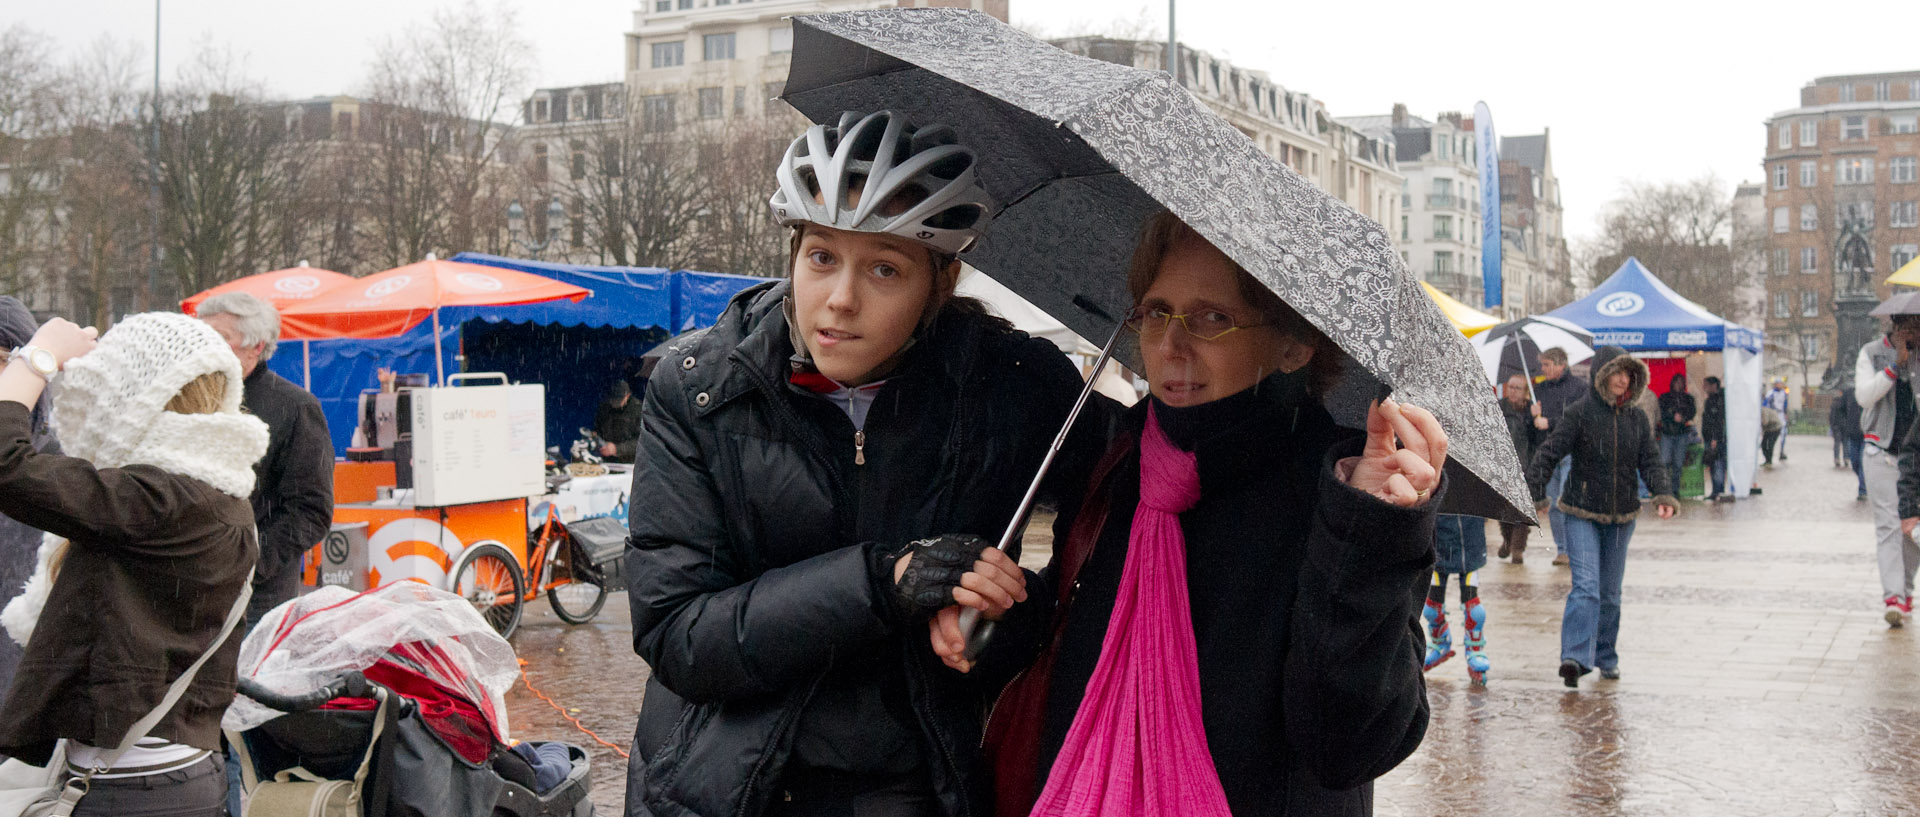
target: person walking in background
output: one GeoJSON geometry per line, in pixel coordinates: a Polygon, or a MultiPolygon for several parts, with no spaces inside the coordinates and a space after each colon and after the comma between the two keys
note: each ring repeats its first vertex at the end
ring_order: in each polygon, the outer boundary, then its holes
{"type": "Polygon", "coordinates": [[[1682,372],[1671,377],[1667,392],[1660,395],[1657,402],[1658,420],[1656,424],[1661,460],[1668,471],[1670,485],[1677,494],[1688,451],[1694,439],[1693,421],[1697,412],[1695,398],[1688,391],[1687,376],[1682,372]]]}
{"type": "Polygon", "coordinates": [[[1844,385],[1837,390],[1829,416],[1830,432],[1842,448],[1842,465],[1851,467],[1856,475],[1857,485],[1856,501],[1864,502],[1869,498],[1863,465],[1862,411],[1851,385],[1844,385]]]}
{"type": "Polygon", "coordinates": [[[260,556],[247,613],[249,630],[271,609],[296,597],[300,586],[303,554],[324,539],[331,525],[333,508],[333,451],[328,426],[318,400],[310,393],[272,371],[264,363],[273,356],[280,333],[280,317],[270,303],[250,294],[235,292],[213,296],[199,304],[195,315],[218,331],[240,362],[244,391],[242,405],[248,413],[266,422],[271,437],[266,455],[257,461],[251,502],[259,532],[260,556]]]}
{"type": "Polygon", "coordinates": [[[1727,485],[1727,454],[1725,396],[1719,377],[1709,376],[1702,381],[1706,395],[1701,413],[1701,429],[1703,445],[1703,468],[1707,471],[1710,482],[1710,492],[1705,499],[1712,501],[1732,501],[1733,497],[1727,485]]]}
{"type": "MultiPolygon", "coordinates": [[[[1582,398],[1589,390],[1586,382],[1570,373],[1566,351],[1556,347],[1541,351],[1538,362],[1543,378],[1534,388],[1534,395],[1541,408],[1541,414],[1548,422],[1548,433],[1552,431],[1568,407],[1582,398]]],[[[1556,565],[1567,565],[1565,530],[1567,517],[1559,507],[1559,498],[1564,491],[1570,468],[1570,460],[1563,459],[1556,466],[1546,490],[1549,506],[1547,517],[1556,552],[1552,563],[1556,565]]]]}
{"type": "Polygon", "coordinates": [[[1889,626],[1899,627],[1912,609],[1911,597],[1916,569],[1920,567],[1920,549],[1909,535],[1911,525],[1903,526],[1899,492],[1900,468],[1896,443],[1906,438],[1916,413],[1912,371],[1914,343],[1920,342],[1920,315],[1898,315],[1893,318],[1892,331],[1863,345],[1856,359],[1854,378],[1856,401],[1862,409],[1861,420],[1865,483],[1874,520],[1878,566],[1882,587],[1884,617],[1889,626]]]}
{"type": "MultiPolygon", "coordinates": [[[[0,606],[16,596],[33,571],[36,560],[34,555],[43,537],[42,531],[0,514],[0,606]]],[[[6,365],[13,350],[27,345],[39,327],[29,310],[13,296],[0,296],[0,368],[6,365]]],[[[33,450],[39,453],[60,453],[49,420],[49,395],[43,393],[32,409],[30,421],[30,439],[33,450]]],[[[0,693],[9,688],[22,655],[21,647],[11,639],[0,637],[0,693]]]]}
{"type": "Polygon", "coordinates": [[[1771,468],[1775,455],[1775,448],[1777,442],[1779,459],[1784,463],[1787,458],[1783,436],[1789,420],[1789,394],[1783,379],[1776,379],[1762,399],[1762,424],[1763,436],[1762,443],[1763,465],[1771,468]]]}
{"type": "Polygon", "coordinates": [[[1621,615],[1621,596],[1627,549],[1641,508],[1634,485],[1637,476],[1651,488],[1660,519],[1673,517],[1679,504],[1671,494],[1667,471],[1661,467],[1647,417],[1633,403],[1650,378],[1647,366],[1616,346],[1603,346],[1595,353],[1591,393],[1570,408],[1534,456],[1527,470],[1528,486],[1537,505],[1544,505],[1551,472],[1562,457],[1572,457],[1572,472],[1560,504],[1569,516],[1568,546],[1572,582],[1562,619],[1560,676],[1567,687],[1577,688],[1579,678],[1597,668],[1609,681],[1620,678],[1617,644],[1621,615]]]}
{"type": "MultiPolygon", "coordinates": [[[[1539,403],[1530,399],[1525,378],[1522,374],[1514,373],[1502,385],[1503,396],[1500,405],[1520,463],[1523,468],[1529,463],[1537,446],[1544,441],[1550,426],[1539,403]]],[[[1501,521],[1500,526],[1502,537],[1498,558],[1510,558],[1513,564],[1524,564],[1523,556],[1530,533],[1530,525],[1501,521]]]]}

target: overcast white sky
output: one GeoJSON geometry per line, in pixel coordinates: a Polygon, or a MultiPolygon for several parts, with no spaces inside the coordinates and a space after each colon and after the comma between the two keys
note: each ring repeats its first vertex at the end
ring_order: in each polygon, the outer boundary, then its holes
{"type": "MultiPolygon", "coordinates": [[[[1396,0],[1366,3],[1181,0],[1177,20],[1180,39],[1325,101],[1335,116],[1384,114],[1398,101],[1424,117],[1488,102],[1500,133],[1513,136],[1552,127],[1554,158],[1568,206],[1567,230],[1574,239],[1591,234],[1599,211],[1629,180],[1662,181],[1715,172],[1729,189],[1741,179],[1760,181],[1765,117],[1797,105],[1799,88],[1817,76],[1920,69],[1920,12],[1912,0],[1844,0],[1816,6],[1700,0],[1619,0],[1601,4],[1503,0],[1453,4],[1396,0]]],[[[423,22],[443,0],[166,0],[162,42],[163,81],[199,43],[209,42],[244,55],[248,72],[287,97],[354,92],[375,43],[423,22]]],[[[504,0],[517,10],[538,58],[537,86],[558,86],[619,79],[636,0],[504,0]]],[[[3,0],[0,26],[21,23],[53,37],[64,57],[102,36],[152,43],[154,3],[146,0],[3,0]]],[[[1131,0],[1010,0],[1014,23],[1050,35],[1144,31],[1164,38],[1166,3],[1131,0]]]]}

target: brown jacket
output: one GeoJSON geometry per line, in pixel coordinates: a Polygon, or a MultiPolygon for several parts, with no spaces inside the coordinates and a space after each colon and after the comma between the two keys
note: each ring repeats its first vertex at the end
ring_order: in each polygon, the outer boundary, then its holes
{"type": "MultiPolygon", "coordinates": [[[[30,441],[28,408],[10,401],[0,401],[0,513],[70,540],[71,546],[0,713],[0,753],[34,764],[46,763],[59,737],[101,747],[117,745],[132,724],[159,703],[169,684],[209,646],[220,630],[258,555],[250,504],[198,480],[141,465],[99,470],[83,459],[35,453],[30,441]]],[[[177,705],[150,733],[153,737],[206,749],[218,748],[220,718],[233,699],[241,634],[237,630],[205,665],[177,705]]]]}

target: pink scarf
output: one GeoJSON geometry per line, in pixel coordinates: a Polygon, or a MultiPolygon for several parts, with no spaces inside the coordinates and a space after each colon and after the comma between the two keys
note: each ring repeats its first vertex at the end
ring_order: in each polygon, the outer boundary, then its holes
{"type": "Polygon", "coordinates": [[[1176,447],[1163,435],[1151,406],[1140,446],[1140,502],[1134,516],[1122,578],[1098,662],[1072,724],[1032,813],[1033,817],[1228,817],[1230,812],[1207,746],[1202,718],[1196,648],[1186,581],[1185,542],[1178,516],[1201,498],[1195,456],[1176,447]]]}

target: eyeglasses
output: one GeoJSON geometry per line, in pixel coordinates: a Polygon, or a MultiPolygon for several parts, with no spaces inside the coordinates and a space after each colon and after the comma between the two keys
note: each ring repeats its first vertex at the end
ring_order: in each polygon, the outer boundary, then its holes
{"type": "Polygon", "coordinates": [[[1232,316],[1217,310],[1205,309],[1189,314],[1174,314],[1164,307],[1156,306],[1136,306],[1128,312],[1124,320],[1124,326],[1146,338],[1156,338],[1164,335],[1173,321],[1178,320],[1188,335],[1199,340],[1211,341],[1238,330],[1268,325],[1264,323],[1252,324],[1237,324],[1232,316]]]}

